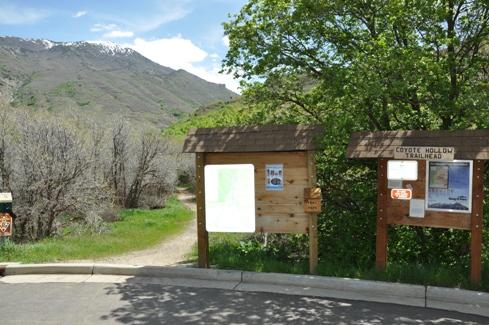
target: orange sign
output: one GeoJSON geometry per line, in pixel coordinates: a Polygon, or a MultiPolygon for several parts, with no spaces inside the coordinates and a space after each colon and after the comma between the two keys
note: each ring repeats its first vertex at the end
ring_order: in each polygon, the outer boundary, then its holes
{"type": "Polygon", "coordinates": [[[0,236],[11,236],[12,224],[12,218],[9,214],[5,213],[0,213],[0,236]]]}
{"type": "Polygon", "coordinates": [[[391,197],[394,199],[410,200],[412,197],[412,191],[409,189],[392,189],[391,192],[391,197]]]}

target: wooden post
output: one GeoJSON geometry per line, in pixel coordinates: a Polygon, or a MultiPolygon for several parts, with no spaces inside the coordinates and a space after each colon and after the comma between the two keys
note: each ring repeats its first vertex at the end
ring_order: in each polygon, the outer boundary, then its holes
{"type": "MultiPolygon", "coordinates": [[[[310,273],[315,274],[318,263],[318,244],[317,221],[317,213],[309,213],[309,245],[310,267],[310,273]]],[[[307,161],[308,169],[308,185],[311,189],[317,187],[316,166],[316,155],[315,151],[307,151],[308,163],[307,161]]]]}
{"type": "Polygon", "coordinates": [[[484,193],[483,189],[484,183],[484,160],[475,160],[473,164],[472,199],[472,211],[471,234],[471,248],[470,271],[471,280],[476,283],[481,283],[481,266],[482,244],[483,211],[483,205],[484,193]]]}
{"type": "Polygon", "coordinates": [[[209,268],[210,264],[209,259],[209,243],[208,232],[206,231],[205,204],[204,169],[205,164],[204,157],[204,153],[196,153],[196,190],[197,212],[197,223],[198,245],[198,264],[199,268],[209,268]]]}
{"type": "Polygon", "coordinates": [[[387,237],[388,233],[387,216],[387,159],[378,159],[378,193],[377,224],[376,247],[376,268],[381,269],[385,269],[387,262],[387,237]]]}

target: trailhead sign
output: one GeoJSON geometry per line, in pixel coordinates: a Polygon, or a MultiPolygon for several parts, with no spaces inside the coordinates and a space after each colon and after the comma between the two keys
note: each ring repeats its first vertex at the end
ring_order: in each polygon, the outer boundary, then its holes
{"type": "Polygon", "coordinates": [[[205,194],[206,230],[210,232],[255,232],[255,207],[254,174],[254,166],[251,164],[233,164],[231,165],[209,165],[205,166],[205,194]]]}
{"type": "Polygon", "coordinates": [[[195,153],[196,180],[197,222],[199,260],[199,267],[210,268],[209,251],[209,232],[289,233],[309,235],[310,272],[314,273],[318,263],[317,213],[321,211],[321,191],[317,189],[316,166],[316,147],[324,131],[323,125],[319,124],[303,125],[292,124],[288,125],[265,125],[192,129],[187,133],[182,152],[195,153]]]}
{"type": "Polygon", "coordinates": [[[470,277],[476,283],[481,283],[483,222],[484,206],[484,179],[485,161],[489,160],[489,130],[434,130],[428,131],[398,130],[400,131],[352,132],[347,150],[347,158],[378,158],[377,224],[376,239],[376,267],[386,269],[387,261],[388,225],[402,225],[420,227],[430,227],[470,231],[470,277]],[[413,177],[405,177],[412,170],[404,163],[411,159],[413,167],[417,162],[417,178],[413,169],[413,177]],[[411,190],[412,199],[400,200],[401,191],[411,190]]]}

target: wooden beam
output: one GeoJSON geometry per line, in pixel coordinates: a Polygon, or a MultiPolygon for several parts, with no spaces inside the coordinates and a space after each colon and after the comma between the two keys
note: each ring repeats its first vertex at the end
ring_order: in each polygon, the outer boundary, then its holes
{"type": "Polygon", "coordinates": [[[204,153],[195,153],[196,161],[196,190],[197,212],[197,223],[198,245],[198,264],[199,268],[209,268],[210,264],[209,259],[209,238],[208,233],[206,230],[205,205],[204,166],[205,161],[204,158],[204,153]]]}
{"type": "Polygon", "coordinates": [[[387,159],[378,159],[378,195],[377,200],[378,204],[377,211],[377,223],[376,246],[376,268],[382,269],[386,269],[387,259],[387,237],[388,233],[387,214],[387,191],[388,187],[387,180],[387,159]]]}
{"type": "Polygon", "coordinates": [[[393,224],[428,227],[457,229],[464,230],[471,230],[471,214],[465,213],[443,212],[425,210],[424,218],[415,218],[409,217],[409,200],[405,200],[403,206],[394,207],[387,203],[387,224],[393,224]]]}
{"type": "MultiPolygon", "coordinates": [[[[315,275],[318,264],[318,243],[317,220],[317,213],[309,213],[309,245],[310,267],[310,273],[315,275]]],[[[317,186],[316,165],[316,151],[307,151],[307,158],[308,184],[309,188],[313,188],[317,186]]]]}
{"type": "Polygon", "coordinates": [[[482,245],[483,210],[484,188],[484,160],[474,160],[473,165],[472,197],[472,214],[471,237],[471,248],[470,271],[471,280],[476,283],[481,283],[481,267],[482,245]]]}

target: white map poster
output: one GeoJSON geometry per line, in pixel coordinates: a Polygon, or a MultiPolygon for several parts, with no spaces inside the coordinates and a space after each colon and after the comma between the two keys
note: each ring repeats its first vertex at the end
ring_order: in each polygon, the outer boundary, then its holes
{"type": "Polygon", "coordinates": [[[255,232],[255,197],[254,174],[254,166],[251,164],[233,164],[231,165],[207,165],[204,167],[206,230],[209,232],[255,232]]]}

